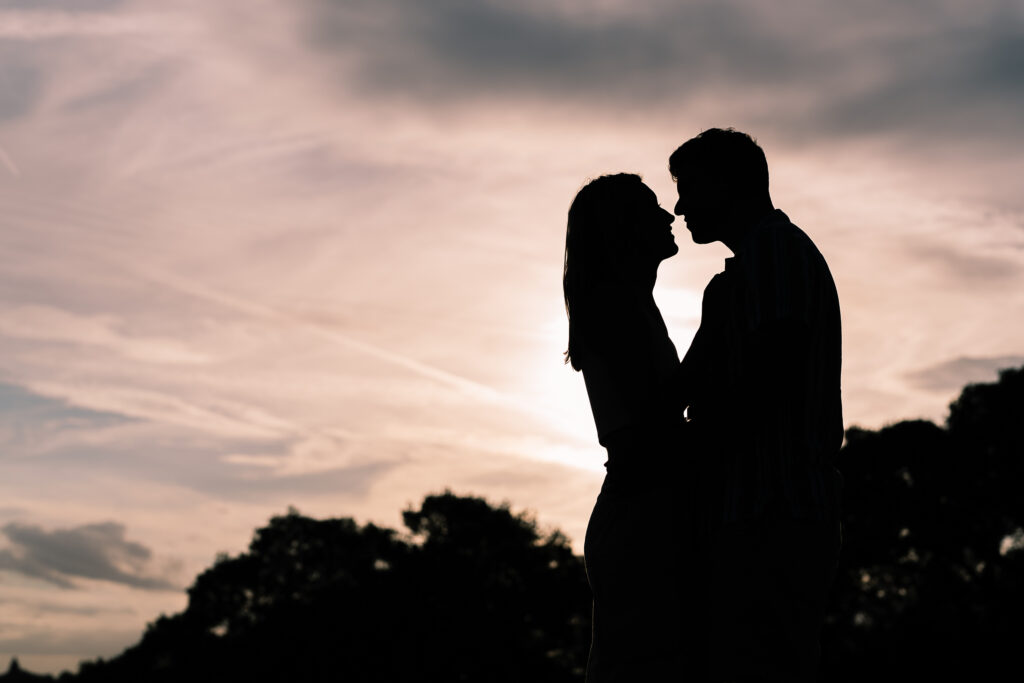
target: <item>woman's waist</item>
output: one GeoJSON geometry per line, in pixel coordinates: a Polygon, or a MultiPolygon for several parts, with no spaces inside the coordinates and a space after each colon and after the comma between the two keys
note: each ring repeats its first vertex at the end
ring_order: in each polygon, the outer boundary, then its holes
{"type": "Polygon", "coordinates": [[[625,427],[605,436],[602,442],[608,452],[608,468],[617,467],[632,467],[647,464],[667,463],[679,461],[688,447],[690,431],[684,419],[662,421],[625,427]]]}

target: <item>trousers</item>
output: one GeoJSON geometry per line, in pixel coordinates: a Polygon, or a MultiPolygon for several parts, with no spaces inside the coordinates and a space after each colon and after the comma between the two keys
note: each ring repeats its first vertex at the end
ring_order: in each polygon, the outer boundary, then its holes
{"type": "Polygon", "coordinates": [[[820,634],[824,622],[827,596],[834,577],[841,545],[841,527],[838,519],[798,519],[782,513],[727,525],[718,531],[711,549],[708,574],[709,624],[709,676],[711,681],[796,681],[807,683],[817,680],[820,651],[820,634]]]}
{"type": "Polygon", "coordinates": [[[707,652],[707,625],[705,592],[698,577],[707,564],[704,554],[690,539],[687,492],[670,479],[658,481],[655,477],[636,479],[616,476],[609,472],[598,497],[587,528],[584,551],[586,569],[593,596],[593,631],[587,669],[587,683],[611,683],[702,679],[707,652]]]}
{"type": "Polygon", "coordinates": [[[677,478],[629,478],[608,474],[593,510],[585,538],[584,559],[593,597],[593,628],[586,683],[608,683],[656,681],[795,681],[806,683],[816,680],[827,595],[833,580],[842,543],[839,516],[826,519],[800,519],[778,512],[722,526],[708,536],[696,508],[706,505],[695,486],[682,486],[677,478]]]}

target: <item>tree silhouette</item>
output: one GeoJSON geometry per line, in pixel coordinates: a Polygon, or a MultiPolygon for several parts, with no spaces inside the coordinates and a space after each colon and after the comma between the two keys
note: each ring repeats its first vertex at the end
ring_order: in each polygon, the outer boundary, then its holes
{"type": "Polygon", "coordinates": [[[511,513],[506,506],[491,508],[484,500],[447,494],[427,497],[419,511],[405,511],[404,523],[422,542],[419,552],[412,554],[412,585],[431,629],[424,661],[433,661],[425,680],[511,681],[560,681],[578,679],[584,672],[589,635],[590,596],[581,559],[573,554],[568,540],[559,530],[542,537],[533,519],[511,513]]]}
{"type": "MultiPolygon", "coordinates": [[[[588,644],[590,597],[582,564],[561,532],[541,533],[534,519],[478,498],[444,494],[427,496],[420,507],[403,513],[407,533],[342,519],[313,520],[291,510],[257,531],[247,552],[235,557],[222,556],[191,586],[186,611],[152,623],[139,643],[112,660],[83,663],[77,675],[63,674],[60,681],[482,681],[582,681],[588,644]]],[[[1024,370],[1003,370],[997,383],[968,385],[953,404],[944,428],[927,421],[904,421],[876,431],[850,428],[839,464],[845,478],[844,545],[823,639],[822,680],[836,681],[1006,678],[1024,633],[1024,370]]]]}
{"type": "Polygon", "coordinates": [[[945,429],[924,421],[901,422],[875,432],[850,428],[839,464],[846,480],[844,508],[845,544],[825,637],[824,680],[876,679],[880,672],[913,678],[986,677],[1004,670],[1024,634],[1024,603],[1020,585],[1024,575],[1024,553],[1014,551],[1011,540],[1024,523],[1021,489],[1024,485],[1024,368],[1001,371],[998,383],[969,385],[952,405],[945,429]]]}
{"type": "Polygon", "coordinates": [[[46,682],[51,683],[55,680],[52,676],[35,674],[22,669],[16,657],[12,657],[7,671],[0,675],[0,682],[7,683],[42,683],[46,682]]]}
{"type": "Polygon", "coordinates": [[[181,614],[156,620],[137,645],[111,661],[84,664],[75,680],[90,681],[461,681],[568,681],[581,679],[589,636],[589,598],[581,558],[574,556],[567,539],[558,531],[542,536],[533,519],[479,499],[446,493],[427,497],[420,509],[403,513],[410,536],[369,524],[361,527],[350,519],[313,520],[292,510],[256,532],[248,552],[234,558],[222,557],[189,588],[189,607],[181,614]]]}

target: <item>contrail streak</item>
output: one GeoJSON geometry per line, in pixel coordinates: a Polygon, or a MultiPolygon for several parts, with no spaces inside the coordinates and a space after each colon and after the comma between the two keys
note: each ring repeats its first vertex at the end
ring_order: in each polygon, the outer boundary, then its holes
{"type": "Polygon", "coordinates": [[[1,145],[0,147],[0,161],[10,172],[10,173],[16,177],[20,177],[21,174],[19,169],[12,159],[1,145]]]}
{"type": "Polygon", "coordinates": [[[254,317],[300,328],[331,342],[452,388],[473,399],[512,410],[521,415],[529,415],[562,434],[575,436],[558,417],[542,405],[408,357],[353,338],[346,334],[263,304],[214,289],[203,284],[110,250],[95,250],[95,257],[109,262],[114,266],[128,271],[140,278],[202,300],[208,301],[254,317]]]}
{"type": "Polygon", "coordinates": [[[459,390],[472,397],[494,403],[506,404],[531,413],[538,412],[534,407],[521,400],[517,400],[491,387],[365,342],[357,340],[345,334],[305,320],[265,305],[220,292],[190,280],[147,265],[145,269],[122,262],[121,266],[126,266],[143,278],[195,297],[212,302],[257,317],[302,328],[330,341],[459,390]]]}

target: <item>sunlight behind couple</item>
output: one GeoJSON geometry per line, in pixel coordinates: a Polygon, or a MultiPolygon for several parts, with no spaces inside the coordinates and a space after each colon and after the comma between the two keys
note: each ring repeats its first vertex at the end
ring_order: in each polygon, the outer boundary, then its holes
{"type": "MultiPolygon", "coordinates": [[[[567,366],[560,372],[551,372],[551,359],[546,358],[530,364],[532,387],[526,389],[532,394],[543,398],[544,408],[552,417],[552,422],[575,441],[582,444],[583,448],[551,444],[533,453],[539,460],[567,465],[589,471],[603,473],[605,457],[603,450],[595,445],[596,436],[593,418],[585,387],[578,375],[567,366]]],[[[663,314],[671,338],[678,348],[687,349],[700,323],[702,292],[686,288],[658,285],[655,289],[655,298],[663,314]]],[[[560,312],[543,327],[545,342],[543,348],[564,351],[567,339],[567,324],[564,312],[560,312]]],[[[675,229],[677,244],[689,239],[688,235],[680,235],[675,229]]],[[[663,275],[672,267],[672,260],[662,265],[663,275]]],[[[560,362],[557,356],[553,362],[560,362]]]]}

